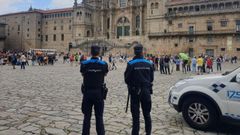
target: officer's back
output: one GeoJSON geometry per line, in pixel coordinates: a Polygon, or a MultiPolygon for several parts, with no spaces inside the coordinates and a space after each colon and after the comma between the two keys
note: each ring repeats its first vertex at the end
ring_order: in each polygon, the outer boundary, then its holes
{"type": "Polygon", "coordinates": [[[84,115],[83,128],[82,135],[88,135],[90,134],[90,130],[92,110],[94,108],[95,113],[96,125],[97,134],[100,135],[104,135],[105,133],[103,118],[104,106],[104,99],[106,96],[107,91],[106,91],[104,82],[104,78],[108,72],[108,67],[107,63],[102,61],[99,59],[100,47],[96,46],[92,46],[91,49],[92,58],[89,60],[82,62],[80,72],[82,73],[83,77],[83,84],[82,88],[83,96],[82,107],[82,111],[84,115]]]}
{"type": "Polygon", "coordinates": [[[90,89],[94,89],[101,88],[101,87],[104,82],[104,77],[108,71],[107,63],[103,61],[99,60],[99,58],[91,58],[90,60],[84,61],[81,65],[81,73],[83,74],[84,80],[83,78],[83,83],[85,87],[86,88],[90,89]]]}

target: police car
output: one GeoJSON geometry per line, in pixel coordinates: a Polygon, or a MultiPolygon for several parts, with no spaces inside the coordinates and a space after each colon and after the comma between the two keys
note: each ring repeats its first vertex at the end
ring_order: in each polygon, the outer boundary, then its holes
{"type": "Polygon", "coordinates": [[[170,105],[175,108],[178,112],[182,112],[182,114],[186,122],[192,127],[196,129],[203,130],[207,130],[211,129],[215,127],[219,121],[223,121],[232,123],[236,124],[240,124],[240,67],[230,72],[227,72],[223,74],[215,75],[205,75],[193,77],[187,79],[181,80],[174,85],[174,86],[170,88],[169,101],[170,105]]]}

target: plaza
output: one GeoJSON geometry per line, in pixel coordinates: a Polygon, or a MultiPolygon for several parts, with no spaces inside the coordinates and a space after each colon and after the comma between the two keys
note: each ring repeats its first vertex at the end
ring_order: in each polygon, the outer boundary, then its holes
{"type": "MultiPolygon", "coordinates": [[[[77,135],[81,134],[83,117],[81,109],[82,95],[80,88],[81,88],[82,78],[78,67],[72,66],[69,64],[64,64],[60,61],[53,66],[27,66],[25,70],[21,70],[18,66],[16,70],[13,70],[11,66],[0,66],[0,135],[77,135]]],[[[162,75],[158,72],[155,72],[155,77],[152,100],[152,116],[153,126],[152,135],[215,135],[240,134],[239,128],[231,125],[224,124],[215,131],[205,132],[192,129],[184,121],[181,114],[178,114],[174,109],[170,107],[167,101],[168,97],[169,88],[179,80],[194,75],[189,73],[184,75],[182,72],[175,72],[171,75],[162,75]]],[[[131,115],[130,110],[126,115],[125,109],[127,98],[127,87],[124,81],[123,74],[127,63],[117,63],[119,69],[112,71],[110,71],[106,79],[107,86],[109,89],[109,93],[105,105],[104,119],[106,132],[106,135],[130,135],[131,129],[131,115]]],[[[223,66],[224,71],[231,70],[239,66],[239,64],[234,64],[224,63],[223,66]]],[[[92,119],[91,135],[96,135],[94,116],[92,119]]],[[[144,134],[144,122],[141,115],[141,134],[144,134]]]]}

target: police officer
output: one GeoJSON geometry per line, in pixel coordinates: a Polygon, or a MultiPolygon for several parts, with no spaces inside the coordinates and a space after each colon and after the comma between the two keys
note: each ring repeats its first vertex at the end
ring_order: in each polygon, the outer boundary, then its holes
{"type": "Polygon", "coordinates": [[[145,125],[146,135],[151,135],[152,125],[150,111],[151,113],[151,106],[152,100],[151,102],[152,87],[152,83],[154,79],[154,67],[153,63],[143,58],[143,47],[140,43],[134,47],[134,49],[135,57],[130,61],[128,63],[127,68],[125,72],[125,81],[128,86],[128,91],[131,97],[131,111],[133,120],[132,135],[139,135],[140,122],[139,121],[140,113],[139,109],[141,105],[144,118],[145,122],[145,125]]]}
{"type": "Polygon", "coordinates": [[[106,89],[102,86],[104,86],[104,77],[107,75],[108,71],[108,66],[106,62],[100,60],[99,57],[100,51],[100,47],[96,46],[92,46],[91,48],[91,52],[92,58],[89,60],[82,62],[80,71],[82,74],[83,78],[82,93],[83,91],[82,111],[84,115],[83,128],[82,135],[89,135],[90,129],[90,123],[91,119],[92,109],[94,107],[96,122],[96,126],[97,134],[100,135],[104,135],[105,133],[104,125],[103,121],[104,103],[104,99],[106,95],[106,89]]]}

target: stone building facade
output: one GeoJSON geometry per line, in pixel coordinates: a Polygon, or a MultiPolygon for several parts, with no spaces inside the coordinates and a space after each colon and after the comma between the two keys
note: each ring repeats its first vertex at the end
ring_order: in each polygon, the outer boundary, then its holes
{"type": "Polygon", "coordinates": [[[4,49],[6,36],[5,33],[5,28],[6,24],[4,24],[0,23],[0,51],[4,49]]]}
{"type": "Polygon", "coordinates": [[[141,42],[145,47],[147,53],[156,55],[175,54],[181,52],[185,52],[191,55],[209,54],[215,56],[228,54],[229,56],[234,55],[240,56],[240,0],[149,0],[85,0],[80,4],[75,0],[74,1],[73,7],[60,9],[50,10],[29,9],[29,11],[3,15],[0,16],[0,22],[7,24],[6,29],[7,36],[6,43],[6,48],[13,49],[47,48],[55,49],[66,52],[69,48],[71,42],[74,48],[79,48],[84,52],[88,52],[90,44],[97,44],[102,46],[104,52],[112,52],[129,53],[134,42],[141,42]]]}

